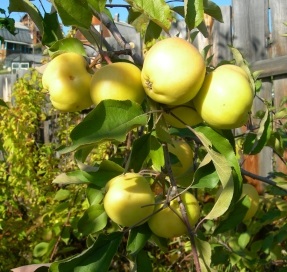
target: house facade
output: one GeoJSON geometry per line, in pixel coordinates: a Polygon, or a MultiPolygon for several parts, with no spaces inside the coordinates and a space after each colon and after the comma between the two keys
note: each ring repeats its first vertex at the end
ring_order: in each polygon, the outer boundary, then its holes
{"type": "Polygon", "coordinates": [[[8,30],[4,28],[0,29],[0,36],[4,37],[4,42],[0,44],[0,63],[2,67],[10,70],[14,73],[19,69],[27,69],[41,64],[42,53],[41,48],[36,49],[35,45],[40,42],[40,38],[37,30],[35,24],[31,20],[27,14],[21,20],[21,22],[15,22],[16,35],[11,34],[8,30]]]}

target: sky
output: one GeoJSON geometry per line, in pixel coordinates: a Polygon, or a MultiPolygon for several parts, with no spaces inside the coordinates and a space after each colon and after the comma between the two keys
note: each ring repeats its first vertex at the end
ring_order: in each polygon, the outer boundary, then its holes
{"type": "MultiPolygon", "coordinates": [[[[110,9],[112,16],[114,16],[117,14],[121,15],[120,16],[120,20],[122,21],[126,21],[128,12],[125,8],[114,8],[110,9]]],[[[231,5],[232,0],[211,0],[215,3],[220,6],[223,5],[231,5]]],[[[8,12],[9,0],[0,0],[0,8],[1,8],[7,11],[8,16],[8,12]]],[[[19,21],[20,19],[24,14],[25,13],[15,13],[15,12],[10,15],[11,18],[15,19],[15,21],[19,21]]],[[[43,14],[44,12],[40,4],[39,0],[33,0],[33,4],[37,6],[41,13],[43,14]]],[[[43,4],[47,12],[49,12],[49,9],[50,5],[48,1],[44,0],[42,0],[42,4],[43,4]]],[[[113,0],[111,4],[126,4],[126,2],[122,0],[113,0]]]]}

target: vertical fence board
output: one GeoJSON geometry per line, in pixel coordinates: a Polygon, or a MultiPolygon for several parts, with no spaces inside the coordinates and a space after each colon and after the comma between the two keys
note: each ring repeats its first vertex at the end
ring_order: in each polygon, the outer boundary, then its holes
{"type": "Polygon", "coordinates": [[[266,58],[267,54],[266,45],[266,33],[269,31],[265,28],[268,26],[265,22],[268,20],[268,8],[266,0],[232,0],[233,10],[233,43],[235,47],[242,51],[245,58],[250,61],[253,61],[266,58]]]}
{"type": "Polygon", "coordinates": [[[287,31],[287,27],[282,23],[287,22],[287,1],[285,0],[269,0],[269,5],[271,17],[271,24],[272,28],[271,33],[271,56],[274,57],[278,56],[287,55],[287,37],[283,36],[284,32],[286,35],[287,31]]]}
{"type": "Polygon", "coordinates": [[[213,60],[213,65],[217,65],[220,61],[225,60],[231,60],[232,58],[231,53],[228,47],[228,45],[232,45],[232,39],[231,18],[231,6],[222,6],[221,9],[224,23],[221,23],[217,21],[214,21],[211,32],[212,36],[212,40],[213,48],[212,46],[213,60]]]}

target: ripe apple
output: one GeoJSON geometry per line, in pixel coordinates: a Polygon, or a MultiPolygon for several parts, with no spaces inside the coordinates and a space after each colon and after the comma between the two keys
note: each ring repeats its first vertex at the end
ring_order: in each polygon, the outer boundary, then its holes
{"type": "Polygon", "coordinates": [[[248,196],[251,204],[243,220],[244,221],[251,219],[256,213],[258,209],[259,203],[259,195],[257,191],[254,186],[248,183],[244,183],[242,186],[242,196],[243,198],[246,194],[248,196]]]}
{"type": "MultiPolygon", "coordinates": [[[[160,237],[167,238],[171,238],[180,236],[188,233],[187,227],[183,221],[178,200],[174,199],[169,203],[171,204],[160,211],[151,216],[148,221],[148,224],[153,233],[160,237]]],[[[190,226],[194,226],[198,221],[200,217],[200,207],[197,200],[190,192],[185,192],[180,195],[182,201],[186,208],[187,216],[190,226]]],[[[155,211],[159,210],[164,204],[159,204],[155,206],[155,211]]]]}
{"type": "Polygon", "coordinates": [[[168,150],[171,155],[170,157],[171,161],[171,167],[173,174],[175,178],[178,178],[184,175],[192,169],[193,169],[193,151],[190,146],[186,141],[178,139],[179,140],[173,140],[172,144],[168,144],[168,150]]]}
{"type": "Polygon", "coordinates": [[[71,112],[80,111],[91,106],[93,103],[90,96],[91,75],[87,70],[87,63],[82,55],[71,52],[67,52],[57,56],[49,62],[45,70],[44,70],[42,78],[43,88],[48,90],[51,102],[54,107],[60,111],[71,112]]]}
{"type": "Polygon", "coordinates": [[[242,70],[244,69],[236,65],[232,64],[225,64],[223,65],[222,65],[221,69],[227,69],[227,71],[231,69],[235,71],[236,71],[241,74],[248,80],[249,80],[249,77],[245,70],[242,70]]]}
{"type": "Polygon", "coordinates": [[[98,104],[103,100],[107,99],[122,100],[129,100],[134,101],[140,104],[142,103],[145,97],[145,92],[142,85],[141,80],[141,73],[140,69],[136,66],[130,63],[124,62],[117,62],[104,66],[95,72],[92,78],[91,89],[91,95],[93,102],[96,106],[98,104]]]}
{"type": "Polygon", "coordinates": [[[193,100],[196,109],[206,123],[215,128],[220,129],[232,129],[240,127],[246,123],[253,103],[253,91],[244,71],[239,72],[240,67],[236,68],[225,67],[225,64],[217,68],[206,76],[203,84],[199,92],[193,100]]]}
{"type": "Polygon", "coordinates": [[[137,225],[143,224],[153,212],[155,207],[155,201],[154,194],[151,189],[149,183],[146,178],[141,175],[137,173],[127,173],[122,175],[117,176],[109,181],[106,186],[106,193],[104,199],[104,207],[107,214],[111,220],[118,224],[122,226],[129,227],[137,225]]]}
{"type": "Polygon", "coordinates": [[[156,43],[147,53],[144,60],[142,71],[142,82],[147,95],[153,100],[160,103],[168,105],[180,105],[188,102],[197,94],[204,80],[206,69],[204,60],[197,48],[187,41],[181,38],[174,37],[170,38],[167,38],[156,43]]]}
{"type": "Polygon", "coordinates": [[[193,101],[191,101],[187,103],[182,105],[174,106],[169,106],[169,109],[163,114],[164,118],[169,125],[176,128],[185,128],[186,126],[187,125],[192,127],[202,122],[203,121],[201,117],[196,111],[192,102],[193,101]]]}

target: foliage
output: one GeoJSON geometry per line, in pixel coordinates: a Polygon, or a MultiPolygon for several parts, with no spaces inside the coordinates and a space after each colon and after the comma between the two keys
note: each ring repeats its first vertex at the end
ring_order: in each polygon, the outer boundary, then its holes
{"type": "MultiPolygon", "coordinates": [[[[247,62],[236,48],[230,47],[233,57],[232,61],[246,71],[255,94],[264,106],[264,111],[252,113],[248,130],[237,136],[230,130],[216,130],[205,124],[179,129],[169,128],[162,117],[164,109],[149,98],[141,105],[131,101],[103,100],[82,118],[77,114],[64,114],[51,111],[55,126],[52,145],[39,143],[38,138],[39,127],[49,114],[45,113],[46,96],[42,91],[40,75],[33,71],[14,86],[15,105],[0,104],[1,114],[0,125],[2,149],[4,153],[0,173],[1,188],[0,207],[3,244],[1,255],[7,258],[12,256],[11,263],[5,263],[6,267],[19,266],[25,263],[38,263],[51,262],[51,267],[40,270],[54,272],[85,271],[152,271],[285,271],[287,262],[286,244],[287,236],[287,225],[285,221],[287,209],[286,174],[279,172],[271,173],[273,179],[254,175],[241,168],[240,159],[260,153],[267,145],[284,161],[283,155],[286,144],[286,101],[282,99],[282,108],[275,110],[271,102],[260,98],[260,84],[257,73],[252,73],[247,62]],[[152,234],[147,224],[129,228],[122,228],[108,219],[103,208],[104,187],[110,179],[124,172],[133,171],[139,172],[150,178],[152,188],[155,192],[176,191],[181,188],[174,183],[170,168],[171,161],[166,148],[173,138],[184,138],[194,150],[194,174],[189,186],[185,188],[196,196],[202,208],[201,221],[193,228],[189,228],[189,234],[169,241],[152,234]],[[248,198],[240,198],[243,184],[247,175],[267,183],[265,191],[260,198],[260,206],[256,216],[246,221],[242,221],[250,205],[248,198]],[[17,241],[16,247],[12,247],[12,241],[17,241]],[[23,222],[20,226],[14,222],[23,222]],[[16,256],[22,256],[19,262],[16,256]]],[[[91,16],[95,16],[108,26],[118,41],[123,43],[129,54],[139,66],[133,51],[113,27],[110,15],[104,6],[106,1],[58,1],[52,1],[56,12],[42,16],[37,8],[28,0],[10,0],[10,11],[27,12],[31,15],[43,36],[43,44],[52,58],[59,52],[80,50],[78,41],[70,37],[68,42],[63,37],[57,15],[61,18],[63,23],[79,29],[99,54],[98,62],[110,62],[110,58],[120,61],[108,48],[100,32],[89,29],[91,16]]],[[[209,0],[195,1],[185,1],[183,6],[171,7],[164,1],[135,1],[126,1],[130,4],[129,21],[143,20],[147,26],[142,30],[146,43],[153,43],[164,37],[163,32],[168,32],[176,13],[183,17],[189,30],[196,28],[205,35],[204,14],[208,14],[218,21],[223,21],[219,7],[209,0]]],[[[209,70],[214,70],[209,57],[206,61],[209,70]]]]}
{"type": "MultiPolygon", "coordinates": [[[[57,128],[52,129],[58,142],[43,144],[43,121],[47,119],[48,113],[45,109],[47,98],[41,87],[41,76],[36,70],[31,70],[14,84],[12,104],[1,102],[1,115],[0,122],[2,158],[0,162],[0,177],[1,195],[0,199],[1,253],[3,260],[0,266],[0,270],[4,271],[15,266],[24,264],[28,262],[47,261],[43,256],[52,251],[57,242],[56,238],[63,232],[63,226],[69,220],[74,220],[73,216],[82,202],[80,191],[82,190],[71,188],[71,192],[52,185],[51,180],[62,171],[66,171],[74,167],[70,156],[57,157],[55,153],[55,146],[59,143],[64,144],[68,143],[70,127],[79,116],[57,114],[57,128]],[[63,206],[72,207],[68,219],[68,212],[63,206]],[[73,196],[77,192],[78,197],[73,196]],[[40,240],[41,244],[37,245],[40,240]]],[[[67,244],[70,237],[67,226],[61,239],[61,243],[67,244]]]]}

